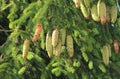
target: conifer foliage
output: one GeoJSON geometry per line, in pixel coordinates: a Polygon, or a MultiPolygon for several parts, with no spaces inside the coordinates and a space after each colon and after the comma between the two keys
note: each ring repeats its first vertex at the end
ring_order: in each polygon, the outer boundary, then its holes
{"type": "Polygon", "coordinates": [[[0,41],[4,41],[0,47],[0,79],[119,79],[120,75],[120,53],[119,49],[120,45],[120,0],[0,0],[0,41]]]}

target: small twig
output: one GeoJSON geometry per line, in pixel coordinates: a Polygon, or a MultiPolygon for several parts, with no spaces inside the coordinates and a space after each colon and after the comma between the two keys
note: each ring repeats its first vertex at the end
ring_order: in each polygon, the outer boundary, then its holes
{"type": "Polygon", "coordinates": [[[11,32],[15,30],[5,30],[5,28],[0,25],[0,29],[1,27],[2,29],[1,28],[0,31],[6,32],[4,33],[8,36],[9,34],[7,32],[11,32]]]}
{"type": "Polygon", "coordinates": [[[8,8],[9,7],[14,3],[12,2],[10,3],[0,10],[1,12],[8,8]]]}
{"type": "Polygon", "coordinates": [[[15,30],[4,30],[0,29],[1,32],[13,32],[15,30]]]}

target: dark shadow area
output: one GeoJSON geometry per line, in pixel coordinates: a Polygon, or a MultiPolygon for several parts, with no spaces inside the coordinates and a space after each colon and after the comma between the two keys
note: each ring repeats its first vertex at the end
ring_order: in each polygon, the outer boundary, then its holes
{"type": "Polygon", "coordinates": [[[9,37],[10,32],[5,31],[8,30],[9,30],[9,20],[7,18],[7,12],[9,11],[3,11],[5,12],[0,12],[0,47],[3,43],[4,45],[4,43],[7,39],[8,35],[9,37]]]}

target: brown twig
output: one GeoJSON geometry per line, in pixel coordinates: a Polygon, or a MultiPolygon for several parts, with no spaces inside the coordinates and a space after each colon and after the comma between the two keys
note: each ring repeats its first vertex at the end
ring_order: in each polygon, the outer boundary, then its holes
{"type": "Polygon", "coordinates": [[[10,35],[6,32],[13,32],[15,30],[5,30],[5,28],[0,25],[0,28],[3,28],[1,29],[0,30],[0,32],[4,32],[7,36],[10,35]]]}

